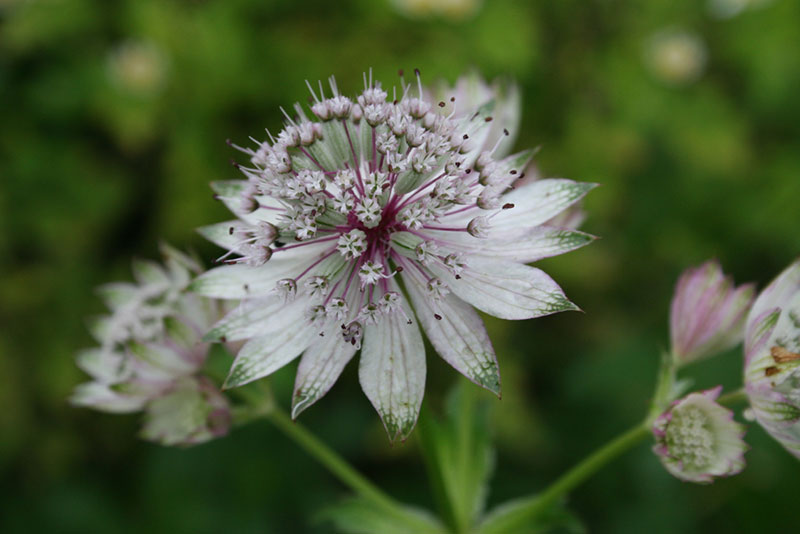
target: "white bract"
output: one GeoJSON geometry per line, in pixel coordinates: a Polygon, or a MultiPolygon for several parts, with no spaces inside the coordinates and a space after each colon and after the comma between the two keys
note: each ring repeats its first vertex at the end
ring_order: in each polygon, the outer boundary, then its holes
{"type": "Polygon", "coordinates": [[[207,297],[243,300],[240,306],[212,328],[207,340],[247,340],[237,356],[226,384],[230,388],[267,376],[301,354],[291,412],[294,417],[325,394],[359,348],[361,386],[381,416],[391,439],[406,437],[414,426],[423,395],[426,367],[421,327],[441,357],[471,380],[499,395],[500,381],[495,355],[484,327],[474,308],[505,319],[527,319],[575,308],[548,274],[524,264],[575,249],[594,239],[586,234],[546,223],[581,199],[594,185],[563,179],[540,180],[514,188],[533,155],[532,149],[508,156],[518,116],[518,98],[514,88],[497,88],[478,101],[461,102],[453,96],[431,101],[416,75],[418,83],[387,92],[365,75],[363,92],[354,100],[340,94],[332,78],[329,94],[310,87],[313,99],[310,114],[298,105],[282,131],[252,149],[239,148],[251,157],[249,164],[239,166],[247,179],[212,184],[217,194],[238,219],[202,228],[200,233],[227,250],[227,264],[199,276],[191,288],[207,297]]]}
{"type": "Polygon", "coordinates": [[[746,322],[744,379],[747,393],[756,419],[765,430],[795,456],[800,458],[800,261],[796,261],[763,291],[756,300],[746,322]]]}
{"type": "Polygon", "coordinates": [[[192,258],[164,245],[165,267],[150,261],[134,261],[135,283],[113,283],[100,287],[100,292],[112,314],[92,320],[91,329],[100,346],[79,353],[77,365],[92,377],[92,381],[79,385],[70,399],[74,404],[114,413],[145,411],[145,424],[142,437],[168,445],[197,443],[226,433],[231,422],[227,400],[205,377],[197,375],[207,356],[208,346],[200,337],[220,315],[218,304],[185,291],[193,276],[202,270],[192,258]]]}

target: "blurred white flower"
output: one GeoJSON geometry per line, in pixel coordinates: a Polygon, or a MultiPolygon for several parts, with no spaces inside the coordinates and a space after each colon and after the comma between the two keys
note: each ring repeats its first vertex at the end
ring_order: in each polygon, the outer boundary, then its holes
{"type": "Polygon", "coordinates": [[[697,80],[703,74],[707,60],[707,47],[699,35],[682,30],[664,30],[652,36],[646,46],[645,55],[646,65],[656,78],[665,83],[672,85],[685,85],[697,80]]]}
{"type": "Polygon", "coordinates": [[[544,224],[580,200],[593,185],[562,179],[540,180],[511,189],[534,154],[531,150],[508,156],[508,138],[517,125],[518,98],[514,89],[499,90],[499,84],[475,98],[457,90],[432,101],[418,80],[388,93],[366,76],[364,92],[353,100],[340,94],[332,78],[329,97],[314,89],[311,119],[298,104],[282,132],[247,152],[251,165],[240,167],[248,179],[214,184],[218,196],[239,218],[200,229],[205,236],[229,251],[224,257],[230,264],[201,275],[191,287],[200,294],[216,298],[244,299],[241,305],[213,328],[207,340],[246,340],[225,383],[229,388],[267,376],[301,354],[291,412],[295,417],[327,392],[359,348],[361,386],[381,416],[391,439],[406,437],[413,428],[423,396],[426,367],[420,325],[441,357],[471,380],[499,395],[500,381],[495,355],[481,319],[472,307],[505,319],[526,319],[576,308],[548,275],[524,264],[569,251],[593,241],[587,234],[544,224]]]}
{"type": "Polygon", "coordinates": [[[163,51],[156,45],[149,41],[130,40],[119,45],[108,53],[107,62],[107,71],[112,82],[127,92],[142,96],[148,96],[158,93],[165,85],[167,74],[167,62],[163,51]]]}
{"type": "Polygon", "coordinates": [[[403,14],[414,17],[439,16],[455,20],[462,20],[476,13],[482,4],[483,0],[391,0],[393,5],[403,14]]]}
{"type": "Polygon", "coordinates": [[[763,8],[773,3],[774,0],[708,0],[708,10],[711,15],[717,18],[723,19],[732,18],[747,10],[763,8]]]}
{"type": "Polygon", "coordinates": [[[81,352],[77,358],[77,365],[92,377],[92,381],[78,386],[70,399],[74,404],[114,413],[121,413],[145,410],[147,414],[143,436],[167,444],[192,444],[227,431],[227,402],[199,372],[207,356],[208,346],[200,337],[221,314],[217,303],[185,291],[192,277],[202,270],[192,258],[164,245],[165,267],[150,261],[134,261],[135,283],[112,283],[101,287],[100,292],[112,314],[92,320],[91,329],[100,346],[81,352]],[[191,403],[186,406],[179,405],[183,400],[191,403]],[[197,414],[207,414],[204,420],[197,414]]]}
{"type": "Polygon", "coordinates": [[[149,402],[146,408],[141,436],[145,439],[170,446],[177,445],[190,445],[204,442],[227,434],[231,423],[231,411],[227,399],[214,384],[204,377],[191,376],[178,378],[169,390],[149,402]]]}

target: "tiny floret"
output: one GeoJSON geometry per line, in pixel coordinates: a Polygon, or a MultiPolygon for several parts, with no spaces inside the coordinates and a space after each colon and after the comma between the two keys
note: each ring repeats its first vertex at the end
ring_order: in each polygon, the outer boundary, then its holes
{"type": "Polygon", "coordinates": [[[490,225],[487,217],[483,216],[478,216],[473,219],[469,222],[467,226],[467,230],[473,237],[484,238],[488,237],[489,233],[489,229],[490,225]]]}
{"type": "Polygon", "coordinates": [[[341,234],[337,242],[337,249],[346,259],[351,260],[360,257],[362,253],[366,250],[367,241],[365,232],[357,228],[351,230],[345,234],[341,234]]]}

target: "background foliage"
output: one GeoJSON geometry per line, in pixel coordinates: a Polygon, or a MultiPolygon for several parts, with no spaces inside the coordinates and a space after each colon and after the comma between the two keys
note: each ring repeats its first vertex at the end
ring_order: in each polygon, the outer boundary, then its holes
{"type": "MultiPolygon", "coordinates": [[[[518,147],[542,145],[538,160],[542,173],[604,184],[589,196],[587,230],[604,238],[586,249],[546,262],[546,267],[585,311],[521,323],[488,321],[503,371],[504,394],[492,413],[498,450],[490,504],[542,487],[571,463],[642,416],[667,334],[667,307],[672,285],[683,268],[717,256],[738,281],[755,280],[763,286],[800,252],[800,103],[799,2],[788,0],[651,0],[488,1],[463,11],[419,13],[430,2],[226,0],[0,0],[0,518],[2,532],[328,532],[331,525],[313,521],[313,512],[345,496],[344,488],[265,423],[238,430],[228,439],[186,450],[165,449],[136,440],[137,418],[105,415],[70,407],[64,400],[83,377],[71,360],[76,350],[92,344],[83,319],[103,309],[91,289],[100,283],[128,277],[130,256],[155,257],[159,237],[212,258],[218,252],[192,232],[194,227],[225,219],[225,209],[212,200],[208,181],[238,177],[227,161],[236,155],[224,142],[279,129],[279,109],[306,97],[304,82],[336,74],[340,87],[354,92],[368,67],[390,85],[398,68],[420,68],[426,81],[454,77],[472,65],[489,77],[507,73],[519,79],[524,95],[524,120],[518,147]],[[674,57],[658,48],[661,35],[692,35],[674,57]]],[[[708,487],[689,486],[670,477],[643,445],[573,494],[572,506],[593,533],[788,532],[797,525],[798,463],[753,425],[746,472],[708,487]]],[[[391,449],[375,413],[358,388],[353,364],[327,398],[301,420],[397,497],[428,506],[432,502],[415,438],[391,449]]],[[[741,355],[735,352],[697,366],[698,385],[739,385],[741,355]]],[[[456,374],[431,354],[426,404],[437,411],[456,374]]],[[[295,366],[289,366],[274,377],[279,398],[288,403],[295,366]]]]}

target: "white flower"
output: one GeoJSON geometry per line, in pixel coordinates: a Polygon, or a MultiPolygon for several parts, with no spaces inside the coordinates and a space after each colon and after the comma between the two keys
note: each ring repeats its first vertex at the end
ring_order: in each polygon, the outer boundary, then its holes
{"type": "Polygon", "coordinates": [[[800,261],[795,261],[758,296],[747,318],[745,334],[745,356],[744,377],[746,389],[756,420],[774,438],[796,457],[800,459],[800,261]]]}
{"type": "Polygon", "coordinates": [[[70,399],[75,404],[109,412],[121,413],[145,410],[146,418],[142,436],[168,445],[196,443],[227,432],[230,417],[227,401],[208,380],[197,375],[206,358],[208,346],[200,337],[221,314],[216,303],[185,291],[193,275],[202,270],[192,258],[164,245],[165,269],[155,262],[141,261],[134,262],[135,283],[113,283],[99,288],[112,314],[94,320],[90,328],[100,346],[80,352],[76,363],[92,377],[92,381],[78,386],[70,399]]]}
{"type": "Polygon", "coordinates": [[[524,264],[582,247],[594,238],[580,232],[543,224],[580,200],[593,185],[562,179],[540,180],[515,189],[511,187],[534,154],[530,150],[507,156],[518,107],[504,98],[517,93],[490,91],[478,100],[438,102],[429,98],[418,81],[387,93],[365,76],[365,91],[352,101],[339,94],[332,79],[330,96],[313,90],[312,118],[298,105],[286,128],[305,127],[322,133],[303,148],[276,140],[249,151],[251,166],[241,167],[247,179],[213,184],[217,195],[239,219],[201,228],[202,235],[240,257],[197,278],[191,289],[207,297],[243,300],[240,306],[216,325],[206,339],[246,340],[235,361],[225,386],[237,386],[266,376],[302,354],[296,380],[292,411],[293,418],[325,394],[360,347],[359,371],[362,388],[381,416],[391,439],[407,437],[415,423],[423,395],[426,365],[421,328],[442,357],[471,380],[499,395],[500,381],[495,355],[481,320],[472,307],[501,318],[522,320],[576,308],[546,273],[524,264]],[[253,267],[252,252],[238,236],[253,234],[264,222],[275,226],[278,233],[269,262],[253,267]],[[327,209],[311,209],[297,197],[311,191],[290,191],[285,185],[309,170],[325,175],[324,189],[314,194],[325,199],[327,209]],[[385,112],[364,114],[361,106],[382,106],[385,112]],[[286,154],[277,161],[262,157],[263,152],[286,154]],[[285,297],[289,279],[293,290],[291,300],[285,297]]]}
{"type": "Polygon", "coordinates": [[[677,29],[667,29],[654,34],[650,39],[645,51],[645,58],[647,66],[659,80],[669,85],[687,85],[697,80],[704,73],[708,54],[706,45],[699,35],[690,32],[677,29]]]}
{"type": "Polygon", "coordinates": [[[735,422],[731,411],[715,402],[721,390],[721,386],[707,391],[692,393],[681,399],[676,401],[654,422],[653,431],[656,443],[653,449],[669,472],[681,480],[698,483],[711,483],[715,477],[738,474],[745,466],[744,456],[747,446],[742,439],[745,431],[744,426],[735,422]]]}

